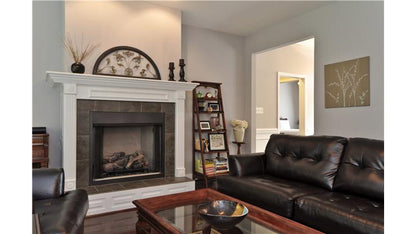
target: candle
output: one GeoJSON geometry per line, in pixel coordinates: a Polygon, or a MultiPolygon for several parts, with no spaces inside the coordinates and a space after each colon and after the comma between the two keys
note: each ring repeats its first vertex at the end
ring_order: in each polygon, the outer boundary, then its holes
{"type": "Polygon", "coordinates": [[[179,61],[179,65],[186,65],[184,63],[184,59],[180,59],[179,61]]]}

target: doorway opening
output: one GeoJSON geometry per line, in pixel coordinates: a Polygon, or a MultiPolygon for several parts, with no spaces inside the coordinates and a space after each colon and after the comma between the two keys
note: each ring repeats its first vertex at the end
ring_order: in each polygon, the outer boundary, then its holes
{"type": "Polygon", "coordinates": [[[271,134],[277,134],[314,135],[314,48],[315,42],[314,37],[309,37],[298,41],[289,43],[258,52],[252,54],[252,116],[251,132],[254,133],[251,137],[251,148],[253,152],[263,152],[271,134]]]}

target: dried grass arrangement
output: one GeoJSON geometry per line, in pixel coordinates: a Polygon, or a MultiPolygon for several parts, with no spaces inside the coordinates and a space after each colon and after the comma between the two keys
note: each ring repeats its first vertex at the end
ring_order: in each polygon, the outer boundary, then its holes
{"type": "Polygon", "coordinates": [[[82,38],[78,47],[75,42],[73,40],[69,34],[65,39],[64,44],[65,49],[66,49],[69,54],[73,59],[75,63],[80,63],[86,59],[92,52],[94,50],[99,46],[99,44],[95,44],[87,43],[84,47],[84,43],[82,38]]]}

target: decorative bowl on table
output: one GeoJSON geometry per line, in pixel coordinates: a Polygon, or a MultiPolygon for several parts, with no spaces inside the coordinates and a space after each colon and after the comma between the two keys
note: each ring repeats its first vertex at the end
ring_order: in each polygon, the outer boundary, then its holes
{"type": "Polygon", "coordinates": [[[248,213],[248,209],[242,204],[233,201],[223,200],[216,200],[208,203],[203,204],[198,207],[198,212],[202,218],[206,221],[213,227],[217,229],[222,229],[224,230],[232,228],[243,220],[248,213]]]}

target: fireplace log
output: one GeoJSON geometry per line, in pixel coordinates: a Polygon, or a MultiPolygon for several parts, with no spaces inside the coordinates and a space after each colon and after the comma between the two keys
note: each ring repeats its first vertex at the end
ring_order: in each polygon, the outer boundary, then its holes
{"type": "Polygon", "coordinates": [[[141,163],[141,162],[145,161],[145,159],[144,155],[137,152],[135,154],[129,155],[129,160],[126,166],[127,170],[128,169],[132,168],[133,163],[138,162],[139,162],[140,165],[141,163]]]}
{"type": "Polygon", "coordinates": [[[125,152],[114,152],[113,154],[109,155],[107,155],[103,156],[103,163],[112,163],[120,159],[125,157],[125,152]]]}
{"type": "Polygon", "coordinates": [[[118,160],[112,163],[107,163],[103,164],[103,170],[106,172],[112,172],[117,170],[121,170],[125,168],[125,164],[126,165],[128,161],[127,157],[125,157],[123,158],[118,160]]]}
{"type": "Polygon", "coordinates": [[[142,154],[136,151],[135,153],[126,155],[125,152],[115,152],[111,155],[103,156],[103,171],[108,173],[111,172],[120,171],[120,172],[126,169],[129,170],[145,170],[149,168],[149,164],[150,164],[149,160],[142,154]]]}

